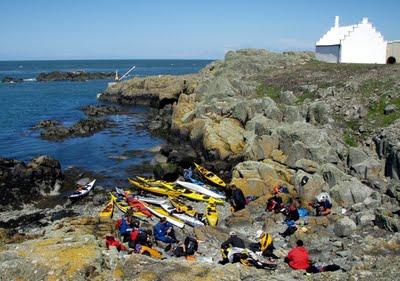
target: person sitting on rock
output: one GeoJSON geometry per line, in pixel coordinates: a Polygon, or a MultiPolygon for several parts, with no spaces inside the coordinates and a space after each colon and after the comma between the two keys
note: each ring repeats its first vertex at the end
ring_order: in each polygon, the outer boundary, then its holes
{"type": "Polygon", "coordinates": [[[249,247],[251,251],[256,252],[261,252],[263,256],[268,258],[271,260],[280,258],[273,253],[273,251],[275,248],[273,244],[273,240],[272,235],[261,230],[258,230],[256,234],[256,239],[259,240],[255,243],[251,243],[249,247]]]}
{"type": "MultiPolygon", "coordinates": [[[[218,263],[223,264],[225,264],[229,262],[228,255],[231,251],[231,253],[236,251],[236,248],[237,249],[243,249],[245,248],[245,244],[243,240],[237,236],[236,232],[232,231],[229,234],[229,238],[224,242],[221,245],[221,253],[223,258],[224,259],[218,263]]],[[[241,250],[237,250],[238,251],[240,251],[241,250]]]]}
{"type": "Polygon", "coordinates": [[[266,211],[270,212],[274,211],[276,213],[280,213],[283,208],[283,203],[282,199],[279,195],[279,190],[277,186],[274,190],[274,194],[267,202],[266,211]]]}
{"type": "Polygon", "coordinates": [[[230,203],[234,213],[245,208],[246,203],[246,199],[241,189],[237,188],[236,186],[232,184],[230,189],[231,189],[230,203]]]}
{"type": "Polygon", "coordinates": [[[285,222],[286,221],[294,221],[294,222],[298,221],[300,217],[296,205],[292,203],[286,208],[284,212],[286,216],[285,222]]]}
{"type": "Polygon", "coordinates": [[[173,254],[177,257],[185,257],[187,258],[194,255],[197,251],[198,247],[198,243],[196,239],[189,236],[187,236],[184,242],[179,242],[177,246],[172,249],[173,254]]]}
{"type": "Polygon", "coordinates": [[[331,213],[332,204],[327,193],[323,193],[318,196],[318,197],[315,205],[314,205],[316,213],[316,216],[325,216],[331,213]]]}
{"type": "Polygon", "coordinates": [[[306,270],[307,273],[315,273],[327,271],[336,271],[342,268],[336,264],[324,265],[312,265],[310,261],[308,252],[304,245],[303,240],[296,240],[296,247],[289,251],[287,257],[285,257],[285,261],[292,269],[297,270],[306,270]]]}
{"type": "Polygon", "coordinates": [[[132,230],[131,223],[131,217],[121,217],[117,222],[117,224],[120,236],[123,237],[123,242],[128,242],[130,238],[130,234],[132,230]]]}
{"type": "Polygon", "coordinates": [[[172,224],[170,222],[169,223],[165,217],[162,217],[159,222],[155,225],[153,230],[155,239],[157,241],[161,241],[161,242],[169,244],[174,243],[177,241],[175,235],[174,229],[172,224]]]}
{"type": "Polygon", "coordinates": [[[105,240],[107,249],[110,249],[110,247],[117,247],[115,248],[119,251],[118,252],[122,251],[126,251],[127,249],[125,245],[124,245],[117,239],[112,235],[110,234],[106,234],[105,236],[106,242],[105,240]]]}

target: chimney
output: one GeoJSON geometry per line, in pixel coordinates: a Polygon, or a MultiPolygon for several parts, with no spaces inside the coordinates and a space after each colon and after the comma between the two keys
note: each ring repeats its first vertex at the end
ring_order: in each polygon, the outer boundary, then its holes
{"type": "Polygon", "coordinates": [[[339,28],[339,16],[335,16],[335,28],[339,28]]]}

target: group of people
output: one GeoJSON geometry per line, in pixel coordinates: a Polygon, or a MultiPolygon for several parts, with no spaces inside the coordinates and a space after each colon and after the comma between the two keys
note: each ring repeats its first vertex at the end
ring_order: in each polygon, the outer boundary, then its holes
{"type": "Polygon", "coordinates": [[[141,228],[140,225],[140,221],[133,216],[129,212],[116,221],[116,228],[122,241],[119,240],[109,233],[105,236],[107,248],[114,246],[119,251],[127,251],[147,254],[154,257],[160,258],[163,255],[158,250],[154,249],[153,244],[156,244],[164,248],[165,252],[172,256],[181,257],[192,259],[198,249],[198,243],[195,238],[188,236],[182,241],[178,241],[176,237],[173,225],[164,217],[160,218],[160,220],[153,228],[153,230],[141,228]],[[127,246],[123,244],[127,242],[127,246]]]}
{"type": "MultiPolygon", "coordinates": [[[[180,257],[193,258],[198,249],[198,243],[195,238],[188,236],[182,241],[178,241],[176,237],[173,225],[164,217],[153,227],[153,231],[144,229],[140,227],[140,222],[128,212],[125,216],[118,220],[116,226],[119,232],[122,242],[111,235],[106,235],[106,244],[107,248],[114,246],[120,251],[132,251],[138,253],[143,253],[143,249],[147,249],[151,256],[161,257],[161,253],[152,248],[153,244],[163,247],[166,252],[173,256],[180,257]],[[128,247],[123,244],[127,242],[128,247]]],[[[221,248],[222,260],[218,263],[222,264],[239,262],[246,265],[266,269],[275,269],[277,265],[276,260],[280,258],[274,254],[274,249],[273,238],[271,234],[260,230],[256,234],[256,241],[249,244],[247,248],[243,239],[239,238],[235,232],[231,231],[227,240],[221,244],[221,248]],[[261,261],[261,256],[267,259],[261,261]]],[[[284,204],[280,193],[288,193],[287,186],[279,186],[274,189],[273,195],[267,202],[266,211],[270,212],[281,213],[285,214],[285,223],[289,226],[281,235],[285,237],[289,236],[296,232],[297,228],[296,223],[304,214],[305,209],[298,209],[294,201],[287,205],[284,204]]],[[[285,258],[285,262],[293,269],[304,269],[308,273],[315,273],[323,271],[334,271],[341,268],[336,265],[324,265],[312,264],[309,258],[308,252],[302,240],[298,240],[295,247],[291,250],[285,258]]],[[[228,195],[231,206],[232,212],[236,212],[245,208],[247,202],[242,190],[231,184],[228,195]]],[[[332,206],[329,194],[323,193],[317,197],[315,202],[309,203],[315,210],[315,216],[322,216],[330,214],[332,206]]],[[[307,179],[302,179],[302,184],[307,183],[307,179]]]]}

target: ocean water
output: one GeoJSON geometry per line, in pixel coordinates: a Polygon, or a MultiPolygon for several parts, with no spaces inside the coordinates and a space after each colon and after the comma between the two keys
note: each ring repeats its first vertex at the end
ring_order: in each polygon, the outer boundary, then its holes
{"type": "MultiPolygon", "coordinates": [[[[0,83],[0,156],[27,161],[38,155],[49,155],[59,160],[64,170],[72,165],[102,174],[107,183],[124,180],[129,176],[129,168],[147,161],[151,158],[151,153],[142,153],[163,142],[163,140],[152,136],[145,130],[138,128],[137,124],[144,121],[148,109],[144,107],[128,107],[128,114],[108,116],[117,125],[89,137],[70,138],[63,141],[50,141],[42,140],[39,136],[39,131],[32,130],[32,126],[45,119],[53,119],[61,121],[64,125],[70,125],[85,117],[84,113],[79,109],[84,105],[101,103],[95,97],[105,89],[109,80],[91,80],[83,82],[58,81],[54,82],[40,82],[32,81],[12,84],[0,83]],[[126,156],[127,160],[119,160],[115,158],[122,155],[126,156]]],[[[80,60],[78,61],[0,61],[0,80],[6,76],[28,79],[35,78],[40,72],[81,70],[88,71],[113,71],[117,69],[121,75],[135,64],[136,68],[129,77],[168,74],[178,75],[197,72],[211,61],[204,60],[80,60]]]]}

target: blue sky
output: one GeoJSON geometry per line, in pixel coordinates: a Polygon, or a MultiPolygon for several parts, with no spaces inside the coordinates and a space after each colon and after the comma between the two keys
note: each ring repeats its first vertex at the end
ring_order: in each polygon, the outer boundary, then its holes
{"type": "Polygon", "coordinates": [[[204,58],[222,58],[225,52],[229,50],[249,47],[264,48],[277,51],[290,50],[313,50],[315,41],[333,25],[335,15],[341,16],[341,24],[353,24],[359,22],[363,16],[367,16],[387,40],[400,39],[400,18],[398,14],[400,7],[400,0],[277,0],[273,1],[265,0],[136,0],[14,0],[0,2],[0,60],[51,59],[111,59],[204,58]]]}

